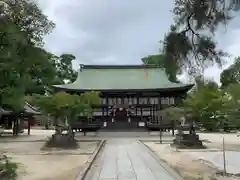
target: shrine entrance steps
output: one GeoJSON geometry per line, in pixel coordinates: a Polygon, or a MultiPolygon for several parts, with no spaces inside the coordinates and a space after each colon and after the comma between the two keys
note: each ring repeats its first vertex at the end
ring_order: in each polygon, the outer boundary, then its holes
{"type": "Polygon", "coordinates": [[[135,131],[146,131],[146,128],[143,127],[141,128],[138,127],[138,123],[136,122],[128,122],[122,121],[124,122],[115,121],[117,122],[107,122],[107,126],[101,129],[104,130],[119,131],[130,131],[128,130],[135,131]]]}

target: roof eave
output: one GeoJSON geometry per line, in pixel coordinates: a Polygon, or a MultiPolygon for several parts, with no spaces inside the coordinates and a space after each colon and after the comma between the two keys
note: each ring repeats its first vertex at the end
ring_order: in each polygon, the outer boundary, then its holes
{"type": "Polygon", "coordinates": [[[53,87],[57,90],[73,91],[80,92],[92,91],[109,92],[145,92],[150,91],[163,92],[180,91],[188,92],[194,85],[195,84],[187,84],[189,85],[184,85],[179,87],[163,88],[147,89],[78,89],[68,88],[60,85],[53,85],[53,87]]]}

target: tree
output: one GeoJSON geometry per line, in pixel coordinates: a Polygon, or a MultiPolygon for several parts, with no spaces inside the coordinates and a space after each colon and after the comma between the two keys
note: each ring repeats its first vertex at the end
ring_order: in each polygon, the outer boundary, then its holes
{"type": "MultiPolygon", "coordinates": [[[[91,119],[93,114],[93,107],[100,104],[100,99],[99,94],[98,92],[90,91],[91,92],[87,92],[80,95],[73,95],[63,92],[56,93],[52,95],[48,96],[45,96],[35,95],[32,102],[38,107],[39,107],[41,111],[47,115],[49,115],[54,119],[54,123],[56,131],[51,142],[55,140],[55,137],[59,137],[62,138],[62,130],[59,126],[61,124],[67,124],[68,130],[68,139],[69,143],[73,142],[74,136],[73,132],[72,131],[72,125],[77,119],[79,115],[83,115],[87,117],[87,121],[91,119]]],[[[57,144],[61,146],[61,141],[60,144],[58,142],[57,144]]],[[[67,143],[65,140],[63,144],[67,143]]],[[[65,135],[63,138],[65,139],[65,135]]]]}
{"type": "Polygon", "coordinates": [[[46,91],[47,89],[51,88],[51,85],[61,83],[63,82],[59,80],[57,72],[55,63],[56,59],[56,56],[48,52],[47,52],[43,49],[38,48],[35,52],[33,52],[34,57],[31,58],[34,59],[34,64],[33,64],[29,67],[27,72],[31,78],[26,90],[26,94],[41,94],[43,95],[46,91]]]}
{"type": "Polygon", "coordinates": [[[180,117],[181,118],[185,116],[185,110],[183,108],[175,107],[171,107],[164,109],[163,112],[165,118],[171,121],[180,121],[180,117]]]}
{"type": "Polygon", "coordinates": [[[64,83],[64,79],[65,80],[72,82],[76,80],[77,76],[77,72],[73,69],[72,64],[73,60],[77,59],[76,58],[74,55],[70,54],[63,54],[57,59],[56,63],[56,67],[59,79],[64,83]]]}
{"type": "MultiPolygon", "coordinates": [[[[1,23],[5,23],[0,27],[10,28],[8,29],[15,30],[20,30],[25,37],[28,44],[29,45],[43,45],[43,36],[51,32],[51,31],[54,27],[55,26],[53,22],[48,20],[46,15],[44,15],[38,5],[32,1],[21,0],[15,1],[3,0],[4,3],[5,1],[5,5],[1,7],[1,23]]],[[[3,33],[6,37],[7,34],[3,33]]],[[[18,32],[18,36],[20,35],[18,32]]]]}
{"type": "Polygon", "coordinates": [[[220,76],[220,79],[221,85],[223,88],[228,86],[232,84],[239,84],[240,82],[240,57],[236,57],[238,58],[235,58],[234,63],[227,68],[228,69],[223,70],[220,76]]]}
{"type": "MultiPolygon", "coordinates": [[[[144,65],[153,65],[157,66],[161,68],[163,68],[167,67],[168,61],[169,60],[165,58],[164,54],[157,54],[155,55],[150,55],[146,57],[142,58],[142,61],[144,65]]],[[[164,70],[168,71],[167,74],[170,81],[175,82],[180,82],[177,79],[177,74],[181,73],[177,71],[180,69],[173,69],[172,67],[170,72],[168,67],[164,70]]]]}
{"type": "Polygon", "coordinates": [[[240,120],[239,122],[240,114],[240,97],[239,93],[240,89],[240,84],[231,84],[226,88],[226,92],[228,96],[229,100],[226,104],[225,110],[224,114],[225,113],[229,126],[230,124],[233,128],[234,126],[239,128],[240,126],[240,120]]]}
{"type": "Polygon", "coordinates": [[[213,39],[214,33],[219,25],[226,25],[231,18],[232,12],[238,10],[239,8],[238,4],[231,4],[235,1],[219,0],[175,0],[173,12],[175,17],[175,21],[170,30],[166,35],[163,41],[163,52],[168,62],[165,65],[166,71],[169,75],[173,72],[181,72],[180,70],[186,71],[192,75],[199,74],[203,74],[204,69],[211,66],[216,64],[220,66],[224,63],[224,58],[227,54],[221,50],[217,49],[217,43],[213,39]]]}
{"type": "Polygon", "coordinates": [[[205,129],[210,130],[212,131],[217,129],[220,122],[219,116],[221,115],[225,108],[226,103],[228,102],[228,98],[225,94],[225,92],[221,90],[210,81],[211,82],[207,82],[203,85],[198,87],[196,91],[189,95],[188,96],[184,102],[184,107],[186,111],[190,113],[192,117],[201,123],[205,129]]]}
{"type": "Polygon", "coordinates": [[[157,54],[155,55],[150,55],[141,59],[144,65],[152,65],[161,67],[165,67],[163,66],[164,60],[164,55],[162,54],[157,54]]]}
{"type": "Polygon", "coordinates": [[[0,5],[0,17],[1,21],[0,30],[1,34],[0,55],[0,76],[1,80],[0,89],[0,105],[7,105],[16,110],[20,110],[23,105],[23,99],[29,85],[31,85],[36,78],[41,78],[43,74],[37,75],[32,80],[32,76],[36,70],[40,63],[41,64],[40,68],[45,67],[49,60],[44,56],[45,52],[41,48],[43,36],[49,33],[55,25],[50,21],[42,13],[38,6],[34,2],[25,0],[9,1],[4,0],[0,5]]]}

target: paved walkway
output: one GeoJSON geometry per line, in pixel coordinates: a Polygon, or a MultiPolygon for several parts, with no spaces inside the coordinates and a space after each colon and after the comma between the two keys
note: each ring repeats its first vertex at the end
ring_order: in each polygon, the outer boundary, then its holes
{"type": "Polygon", "coordinates": [[[170,170],[163,165],[161,165],[159,160],[155,159],[152,153],[141,143],[139,141],[127,139],[116,139],[112,140],[108,140],[102,152],[99,156],[86,177],[85,180],[180,180],[175,178],[170,174],[170,170]]]}

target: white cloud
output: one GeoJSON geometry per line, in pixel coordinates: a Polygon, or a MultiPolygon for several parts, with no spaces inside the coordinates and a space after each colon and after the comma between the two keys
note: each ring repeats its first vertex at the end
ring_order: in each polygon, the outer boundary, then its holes
{"type": "MultiPolygon", "coordinates": [[[[82,0],[37,0],[47,16],[57,24],[52,34],[45,38],[46,48],[55,53],[60,54],[65,52],[74,54],[77,58],[77,62],[73,62],[75,66],[80,63],[91,64],[137,64],[141,63],[141,58],[150,54],[154,54],[158,52],[160,46],[159,42],[164,36],[173,22],[173,16],[170,11],[174,5],[173,0],[168,1],[152,0],[147,1],[131,0],[100,0],[96,1],[82,0]]],[[[238,48],[240,44],[240,27],[238,24],[239,19],[238,17],[228,25],[227,31],[224,29],[219,30],[218,37],[219,46],[234,56],[239,56],[238,48]]],[[[206,70],[206,76],[211,77],[218,81],[221,70],[215,67],[206,70]]],[[[228,62],[227,66],[231,63],[228,62]]]]}

